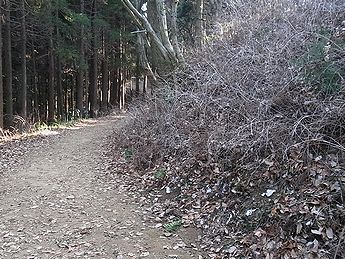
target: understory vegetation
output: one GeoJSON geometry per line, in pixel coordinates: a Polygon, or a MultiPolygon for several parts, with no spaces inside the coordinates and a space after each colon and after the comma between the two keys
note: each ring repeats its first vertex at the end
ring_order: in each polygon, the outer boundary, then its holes
{"type": "Polygon", "coordinates": [[[344,188],[345,114],[345,7],[343,1],[308,1],[270,0],[266,1],[228,1],[224,6],[217,25],[220,29],[210,34],[204,47],[198,51],[192,50],[186,56],[186,66],[161,78],[153,96],[132,107],[126,125],[116,136],[116,143],[120,142],[126,162],[116,166],[119,171],[139,170],[142,176],[136,180],[152,192],[161,193],[160,206],[156,213],[167,217],[172,215],[186,225],[194,225],[203,230],[202,244],[209,257],[217,258],[345,258],[344,230],[345,226],[344,188]]]}

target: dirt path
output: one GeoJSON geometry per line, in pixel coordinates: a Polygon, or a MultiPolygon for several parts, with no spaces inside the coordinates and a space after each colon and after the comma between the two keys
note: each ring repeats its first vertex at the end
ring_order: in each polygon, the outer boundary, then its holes
{"type": "Polygon", "coordinates": [[[108,135],[112,134],[114,127],[120,123],[117,118],[113,117],[96,121],[90,121],[81,128],[67,131],[64,136],[53,138],[49,145],[42,146],[22,157],[25,161],[18,161],[18,165],[0,178],[0,258],[161,258],[198,258],[194,250],[190,249],[178,236],[166,238],[162,230],[143,220],[143,209],[133,202],[132,198],[121,186],[119,179],[105,180],[102,174],[106,170],[102,164],[101,147],[108,135]]]}

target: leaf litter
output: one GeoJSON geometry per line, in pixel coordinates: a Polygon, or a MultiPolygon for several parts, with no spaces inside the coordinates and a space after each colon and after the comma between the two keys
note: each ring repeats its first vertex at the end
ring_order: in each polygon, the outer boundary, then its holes
{"type": "Polygon", "coordinates": [[[155,167],[140,171],[131,160],[124,160],[120,152],[108,145],[110,166],[110,172],[123,176],[128,185],[128,189],[140,193],[139,203],[156,216],[157,226],[165,228],[169,232],[175,222],[181,221],[182,228],[195,227],[201,230],[203,234],[197,241],[202,250],[211,258],[342,258],[345,250],[344,236],[342,232],[345,222],[344,191],[345,177],[343,169],[339,166],[333,154],[325,155],[321,158],[317,157],[308,164],[304,164],[303,160],[296,157],[283,166],[276,162],[269,164],[265,163],[261,168],[262,174],[252,175],[250,180],[238,171],[228,172],[221,172],[216,164],[208,167],[185,166],[172,158],[169,162],[158,164],[155,167]],[[165,168],[164,178],[156,176],[160,168],[165,168]]]}
{"type": "Polygon", "coordinates": [[[195,258],[200,252],[188,246],[181,246],[182,239],[175,233],[168,237],[161,238],[159,234],[164,233],[163,224],[157,229],[155,218],[142,204],[136,202],[134,197],[140,197],[131,187],[120,178],[110,177],[106,163],[106,158],[102,157],[101,145],[106,141],[105,136],[110,135],[118,123],[116,118],[102,118],[100,124],[93,127],[87,127],[53,136],[9,142],[0,146],[1,152],[0,169],[4,172],[1,176],[0,223],[0,258],[7,258],[149,258],[154,257],[167,258],[171,255],[177,258],[195,258]],[[98,135],[99,130],[103,132],[102,136],[98,135]]]}

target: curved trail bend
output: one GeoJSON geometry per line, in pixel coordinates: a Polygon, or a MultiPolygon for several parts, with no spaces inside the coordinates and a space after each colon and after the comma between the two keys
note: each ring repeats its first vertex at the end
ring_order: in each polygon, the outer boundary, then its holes
{"type": "Polygon", "coordinates": [[[139,205],[132,202],[132,198],[122,187],[119,179],[106,180],[100,176],[105,170],[102,164],[101,147],[105,140],[122,121],[115,117],[108,117],[95,121],[86,121],[82,127],[65,131],[61,136],[49,137],[49,145],[42,145],[25,153],[19,160],[17,166],[0,176],[0,258],[115,258],[119,259],[124,258],[198,258],[194,250],[181,246],[182,241],[178,236],[165,238],[161,229],[155,228],[152,224],[144,221],[142,216],[143,210],[139,205]]]}

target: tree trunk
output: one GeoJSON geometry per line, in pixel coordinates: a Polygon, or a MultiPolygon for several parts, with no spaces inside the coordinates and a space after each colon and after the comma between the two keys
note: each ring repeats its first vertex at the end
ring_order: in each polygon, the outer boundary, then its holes
{"type": "Polygon", "coordinates": [[[65,76],[63,76],[63,80],[64,84],[63,83],[64,97],[64,112],[66,120],[69,120],[69,116],[68,118],[69,112],[69,102],[68,104],[69,99],[68,82],[68,76],[66,74],[62,74],[65,76]]]}
{"type": "Polygon", "coordinates": [[[120,60],[120,49],[121,45],[120,44],[120,40],[119,40],[115,43],[114,52],[114,58],[116,66],[114,68],[114,72],[112,90],[113,101],[112,105],[117,106],[119,106],[119,92],[120,84],[119,84],[121,76],[120,75],[120,65],[121,67],[120,60]]]}
{"type": "Polygon", "coordinates": [[[20,81],[21,81],[19,97],[19,112],[20,116],[26,119],[27,115],[27,75],[26,54],[26,45],[27,41],[26,28],[26,23],[25,0],[21,0],[20,12],[21,32],[21,76],[20,81]]]}
{"type": "Polygon", "coordinates": [[[116,63],[118,66],[116,69],[116,75],[117,79],[116,82],[116,88],[117,92],[116,93],[116,102],[119,108],[121,108],[121,95],[122,89],[121,91],[122,85],[122,79],[123,81],[122,74],[122,39],[121,34],[120,36],[116,43],[116,51],[115,55],[116,63]]]}
{"type": "MultiPolygon", "coordinates": [[[[56,86],[57,106],[57,118],[60,120],[64,119],[63,118],[64,113],[63,108],[63,96],[62,77],[62,66],[59,52],[58,52],[53,56],[56,56],[56,71],[54,71],[56,74],[56,86]]],[[[60,49],[61,36],[59,26],[55,26],[56,36],[56,49],[60,49]]],[[[58,17],[58,10],[56,10],[55,16],[58,17]]]]}
{"type": "Polygon", "coordinates": [[[139,55],[137,55],[136,64],[136,68],[135,73],[136,71],[135,78],[135,92],[136,96],[139,96],[140,90],[140,66],[139,55]]]}
{"type": "Polygon", "coordinates": [[[55,88],[54,86],[55,82],[55,78],[54,74],[55,74],[54,53],[53,36],[52,27],[49,34],[48,45],[48,95],[48,122],[52,122],[54,121],[55,111],[55,88]]]}
{"type": "Polygon", "coordinates": [[[115,67],[111,70],[110,77],[110,103],[113,107],[114,106],[117,104],[117,67],[115,67]]]}
{"type": "MultiPolygon", "coordinates": [[[[2,69],[2,57],[0,60],[0,77],[1,75],[0,82],[0,128],[1,130],[4,126],[4,113],[3,109],[4,105],[3,100],[3,85],[2,74],[3,76],[2,69]]],[[[0,19],[0,52],[2,55],[2,27],[3,19],[0,19]]],[[[3,0],[0,0],[0,17],[2,17],[3,4],[3,0]]]]}
{"type": "Polygon", "coordinates": [[[119,106],[120,109],[122,104],[121,101],[122,85],[123,80],[122,77],[122,70],[120,66],[118,69],[118,73],[117,90],[117,102],[119,106]]]}
{"type": "Polygon", "coordinates": [[[34,121],[39,121],[40,119],[39,99],[39,94],[38,81],[37,68],[36,53],[35,48],[32,52],[32,64],[33,72],[32,70],[33,76],[33,88],[34,94],[33,103],[34,101],[33,108],[33,115],[34,121]]]}
{"type": "Polygon", "coordinates": [[[64,115],[64,111],[63,107],[64,103],[63,100],[63,96],[62,77],[62,66],[59,55],[57,55],[57,61],[56,59],[57,67],[56,71],[57,77],[57,109],[58,119],[63,119],[64,115]]]}
{"type": "Polygon", "coordinates": [[[141,30],[145,29],[150,36],[154,45],[156,49],[160,54],[163,58],[165,62],[156,62],[158,67],[163,68],[169,64],[172,68],[180,63],[178,59],[174,49],[168,36],[168,31],[166,19],[166,13],[165,4],[163,0],[155,0],[155,6],[153,2],[149,2],[150,8],[151,13],[155,16],[154,21],[156,22],[155,27],[157,31],[154,30],[153,25],[149,21],[144,14],[141,14],[139,10],[136,9],[130,0],[122,0],[124,5],[133,19],[133,20],[141,30]]]}
{"type": "Polygon", "coordinates": [[[92,54],[90,67],[90,117],[93,118],[97,116],[97,84],[98,79],[97,72],[98,55],[97,52],[97,31],[95,22],[96,16],[96,0],[94,0],[93,3],[91,18],[92,34],[91,50],[92,54]]]}
{"type": "Polygon", "coordinates": [[[47,112],[48,88],[49,82],[48,84],[49,77],[48,79],[49,67],[40,67],[39,65],[38,70],[39,71],[41,71],[41,73],[38,73],[38,83],[39,89],[40,115],[40,121],[42,121],[46,122],[47,120],[47,112]]]}
{"type": "Polygon", "coordinates": [[[149,78],[145,75],[143,79],[143,93],[144,97],[147,91],[147,78],[149,78]]]}
{"type": "MultiPolygon", "coordinates": [[[[84,31],[84,27],[82,24],[80,28],[79,50],[79,55],[80,55],[77,74],[77,78],[76,97],[76,107],[79,111],[80,112],[80,116],[83,116],[84,110],[83,112],[84,106],[83,108],[84,89],[84,85],[85,65],[85,54],[84,31]]],[[[80,10],[81,14],[84,14],[85,8],[85,2],[84,0],[80,0],[80,10]]]]}
{"type": "Polygon", "coordinates": [[[164,1],[162,0],[155,0],[156,3],[157,15],[159,22],[159,33],[161,37],[163,45],[164,45],[169,53],[176,58],[177,54],[174,49],[172,45],[171,41],[169,38],[167,21],[166,12],[166,5],[164,1]]]}
{"type": "Polygon", "coordinates": [[[108,32],[104,31],[103,32],[103,51],[102,70],[102,97],[101,108],[103,112],[107,111],[108,109],[108,103],[109,81],[109,75],[108,52],[108,46],[106,34],[108,32]]]}
{"type": "Polygon", "coordinates": [[[205,38],[204,21],[204,0],[197,0],[196,3],[196,9],[197,17],[195,26],[196,34],[196,46],[198,47],[202,47],[204,43],[205,38]]]}
{"type": "MultiPolygon", "coordinates": [[[[67,84],[68,84],[70,89],[70,93],[68,105],[69,107],[68,111],[69,115],[74,116],[75,116],[74,105],[74,103],[75,89],[74,84],[75,86],[74,81],[75,83],[73,75],[69,75],[68,77],[67,75],[67,84]]],[[[71,118],[72,117],[68,118],[71,119],[71,118]]]]}
{"type": "Polygon", "coordinates": [[[139,64],[144,71],[145,74],[149,74],[153,77],[155,77],[150,64],[148,60],[146,47],[145,46],[145,41],[144,37],[147,37],[143,35],[139,33],[138,32],[137,41],[137,52],[139,56],[139,64]]]}
{"type": "Polygon", "coordinates": [[[183,64],[185,63],[184,56],[183,58],[182,52],[179,46],[178,37],[177,15],[177,9],[179,1],[180,0],[172,0],[171,5],[171,39],[174,50],[180,63],[183,64]]]}
{"type": "Polygon", "coordinates": [[[5,111],[5,127],[10,128],[13,124],[13,105],[12,72],[12,55],[11,32],[11,23],[10,14],[11,4],[10,0],[5,0],[5,9],[4,13],[5,15],[4,38],[4,74],[5,78],[4,85],[4,89],[5,111]]]}

